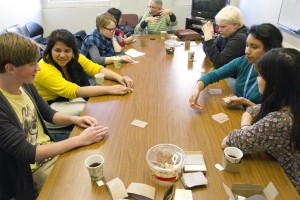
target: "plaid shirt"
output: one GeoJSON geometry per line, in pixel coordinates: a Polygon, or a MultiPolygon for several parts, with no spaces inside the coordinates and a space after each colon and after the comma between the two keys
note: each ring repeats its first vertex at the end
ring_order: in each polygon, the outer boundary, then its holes
{"type": "MultiPolygon", "coordinates": [[[[121,53],[115,53],[111,39],[105,37],[101,35],[97,29],[94,29],[93,31],[84,38],[81,48],[81,54],[82,54],[87,57],[89,57],[89,48],[92,46],[97,46],[100,54],[103,57],[110,57],[121,53]]],[[[117,36],[114,36],[117,41],[119,42],[117,36]]]]}

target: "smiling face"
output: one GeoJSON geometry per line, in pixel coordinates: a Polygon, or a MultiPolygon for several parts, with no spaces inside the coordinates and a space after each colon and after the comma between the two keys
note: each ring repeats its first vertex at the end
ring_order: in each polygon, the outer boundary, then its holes
{"type": "Polygon", "coordinates": [[[72,48],[69,47],[64,44],[63,42],[57,41],[53,47],[51,51],[51,52],[53,59],[56,63],[62,67],[65,67],[69,62],[72,58],[73,56],[73,52],[72,48]]]}
{"type": "Polygon", "coordinates": [[[251,35],[253,34],[249,34],[246,41],[246,46],[245,53],[247,58],[250,63],[254,63],[265,53],[265,49],[263,44],[260,40],[256,39],[251,35]]]}

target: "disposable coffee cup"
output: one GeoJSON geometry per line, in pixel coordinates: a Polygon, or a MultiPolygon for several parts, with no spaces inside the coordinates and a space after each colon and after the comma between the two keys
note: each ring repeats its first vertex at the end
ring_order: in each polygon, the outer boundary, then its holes
{"type": "Polygon", "coordinates": [[[177,36],[176,35],[172,35],[171,38],[172,39],[170,40],[177,41],[177,36]]]}
{"type": "Polygon", "coordinates": [[[186,40],[185,43],[185,50],[189,50],[190,48],[190,40],[186,40]]]}
{"type": "Polygon", "coordinates": [[[98,73],[94,75],[96,83],[96,85],[103,85],[104,81],[105,74],[102,73],[98,73]]]}
{"type": "Polygon", "coordinates": [[[85,165],[87,168],[92,181],[98,181],[102,179],[103,177],[103,172],[104,158],[100,155],[93,155],[86,158],[85,163],[85,165]]]}
{"type": "Polygon", "coordinates": [[[240,163],[241,159],[243,156],[243,152],[239,149],[235,147],[228,147],[224,149],[224,156],[226,160],[227,160],[231,163],[240,163]]]}
{"type": "Polygon", "coordinates": [[[120,68],[121,66],[121,58],[119,57],[114,57],[113,60],[115,69],[116,68],[120,68]]]}
{"type": "Polygon", "coordinates": [[[165,40],[165,49],[167,54],[174,54],[176,42],[171,40],[167,40],[166,42],[165,40]]]}
{"type": "Polygon", "coordinates": [[[160,34],[162,40],[167,39],[167,31],[161,31],[160,34]]]}
{"type": "Polygon", "coordinates": [[[188,59],[189,61],[193,61],[194,60],[194,56],[195,52],[191,50],[189,51],[188,52],[188,59]]]}

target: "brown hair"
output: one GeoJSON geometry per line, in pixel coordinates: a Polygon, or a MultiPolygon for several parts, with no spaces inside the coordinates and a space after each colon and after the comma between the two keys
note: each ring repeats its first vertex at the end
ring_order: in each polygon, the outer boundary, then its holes
{"type": "Polygon", "coordinates": [[[4,73],[5,71],[5,65],[9,63],[13,64],[17,67],[30,63],[37,61],[40,55],[39,52],[39,47],[37,43],[33,40],[29,38],[16,33],[10,32],[0,35],[0,73],[4,73]]]}
{"type": "Polygon", "coordinates": [[[110,22],[111,21],[113,21],[117,26],[116,21],[116,20],[114,16],[108,13],[105,13],[97,15],[96,20],[96,25],[97,29],[106,27],[110,22]]]}

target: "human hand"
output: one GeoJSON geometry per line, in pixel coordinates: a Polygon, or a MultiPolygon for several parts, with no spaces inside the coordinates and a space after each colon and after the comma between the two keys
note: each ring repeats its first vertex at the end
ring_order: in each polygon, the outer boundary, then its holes
{"type": "Polygon", "coordinates": [[[203,107],[202,105],[197,103],[198,98],[200,93],[199,89],[196,87],[194,91],[189,100],[190,106],[192,108],[196,110],[200,111],[204,108],[203,107]]]}
{"type": "Polygon", "coordinates": [[[204,38],[205,36],[204,40],[206,41],[210,40],[214,38],[214,30],[213,23],[210,21],[209,21],[202,26],[202,30],[204,34],[204,38]]]}
{"type": "Polygon", "coordinates": [[[130,36],[125,39],[125,43],[127,44],[131,44],[135,38],[132,34],[131,36],[130,36]]]}
{"type": "Polygon", "coordinates": [[[133,58],[129,57],[131,56],[125,55],[121,55],[123,56],[120,56],[122,62],[125,62],[130,63],[134,62],[133,58]]]}
{"type": "Polygon", "coordinates": [[[130,77],[126,76],[122,76],[119,82],[120,83],[125,86],[130,87],[128,88],[133,88],[134,83],[132,79],[130,77]]]}
{"type": "Polygon", "coordinates": [[[124,40],[124,39],[120,34],[118,37],[119,42],[120,41],[124,40]]]}
{"type": "Polygon", "coordinates": [[[158,11],[161,16],[172,15],[172,13],[173,13],[171,9],[163,9],[159,11],[158,11]]]}
{"type": "Polygon", "coordinates": [[[79,142],[80,140],[81,146],[84,146],[98,142],[103,139],[106,134],[108,134],[108,127],[106,127],[98,125],[94,125],[85,129],[78,137],[80,137],[79,142]]]}
{"type": "Polygon", "coordinates": [[[130,93],[134,90],[132,88],[122,85],[118,84],[120,85],[109,86],[110,88],[109,94],[116,95],[125,95],[130,93]]]}
{"type": "Polygon", "coordinates": [[[98,125],[98,121],[94,118],[89,116],[83,116],[79,117],[75,117],[75,124],[82,128],[87,128],[91,126],[98,125]]]}
{"type": "Polygon", "coordinates": [[[223,140],[221,145],[224,150],[228,145],[227,146],[226,141],[228,137],[227,135],[223,140]]]}
{"type": "Polygon", "coordinates": [[[145,19],[145,22],[150,23],[154,23],[160,18],[157,16],[155,17],[149,17],[145,19]]]}
{"type": "Polygon", "coordinates": [[[234,95],[230,95],[230,96],[224,98],[228,100],[226,101],[227,107],[233,107],[231,108],[240,107],[244,105],[245,99],[244,97],[238,97],[234,95]]]}

